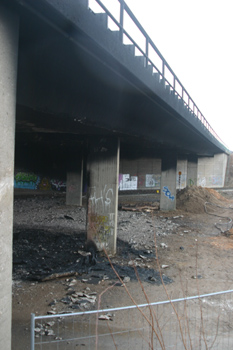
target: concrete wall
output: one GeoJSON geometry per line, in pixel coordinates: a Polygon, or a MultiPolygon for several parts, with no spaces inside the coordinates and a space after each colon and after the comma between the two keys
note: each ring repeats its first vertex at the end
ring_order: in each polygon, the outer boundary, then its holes
{"type": "MultiPolygon", "coordinates": [[[[160,189],[161,175],[161,159],[145,158],[138,159],[120,159],[119,190],[141,190],[160,189]]],[[[225,182],[226,169],[227,165],[228,157],[226,154],[218,154],[213,157],[208,157],[198,158],[197,179],[197,185],[204,187],[223,187],[225,182]]],[[[187,174],[188,160],[184,158],[180,158],[177,160],[176,183],[176,188],[179,189],[185,188],[188,184],[187,174]]]]}
{"type": "Polygon", "coordinates": [[[121,159],[120,161],[119,190],[141,190],[158,189],[160,188],[161,174],[161,159],[147,158],[141,158],[137,159],[121,159]]]}
{"type": "MultiPolygon", "coordinates": [[[[133,159],[120,159],[119,186],[119,191],[126,190],[134,191],[135,190],[160,190],[161,174],[161,159],[146,157],[145,158],[133,159]]],[[[43,172],[33,172],[33,168],[26,170],[20,170],[20,166],[15,169],[14,188],[66,191],[66,179],[60,175],[61,171],[58,171],[57,176],[55,172],[53,177],[50,176],[50,168],[46,169],[43,169],[43,172]]],[[[226,171],[228,156],[224,154],[219,154],[212,157],[198,158],[198,181],[196,185],[206,187],[223,187],[226,174],[226,171]]],[[[176,184],[176,189],[182,189],[189,185],[195,184],[187,178],[187,174],[188,160],[180,157],[177,161],[176,184]]],[[[231,178],[229,174],[228,179],[228,184],[231,184],[231,178]]],[[[22,169],[26,169],[24,166],[22,169]]]]}
{"type": "Polygon", "coordinates": [[[66,189],[66,180],[59,178],[51,178],[50,176],[46,175],[37,174],[29,170],[30,171],[16,171],[14,177],[14,188],[26,189],[35,190],[41,190],[48,191],[52,190],[59,191],[65,191],[66,189]]]}
{"type": "Polygon", "coordinates": [[[229,187],[227,188],[233,187],[233,154],[231,154],[228,156],[227,167],[225,179],[225,187],[229,187]]]}
{"type": "Polygon", "coordinates": [[[226,167],[227,165],[228,156],[225,154],[217,154],[213,157],[207,157],[199,158],[198,161],[198,181],[197,185],[199,186],[206,187],[223,187],[225,182],[226,167]]]}
{"type": "MultiPolygon", "coordinates": [[[[161,175],[161,159],[145,158],[138,159],[131,159],[133,160],[125,159],[121,159],[120,165],[119,190],[141,190],[160,189],[161,175]]],[[[187,181],[187,159],[178,159],[177,162],[176,187],[179,188],[177,189],[186,187],[187,181]]]]}

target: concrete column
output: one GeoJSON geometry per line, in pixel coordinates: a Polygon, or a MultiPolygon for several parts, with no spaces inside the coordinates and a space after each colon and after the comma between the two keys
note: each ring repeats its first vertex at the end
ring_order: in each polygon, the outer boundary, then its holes
{"type": "Polygon", "coordinates": [[[83,177],[83,159],[80,158],[75,161],[75,157],[73,160],[73,167],[72,167],[67,171],[66,190],[66,205],[73,205],[82,206],[82,197],[83,177]]]}
{"type": "Polygon", "coordinates": [[[119,158],[119,151],[120,147],[119,140],[116,138],[105,137],[93,140],[91,140],[90,145],[87,167],[88,184],[87,195],[87,238],[94,239],[99,249],[104,247],[108,252],[115,253],[116,251],[117,227],[118,197],[119,158]]]}
{"type": "Polygon", "coordinates": [[[190,186],[197,186],[198,168],[198,157],[196,156],[188,157],[187,170],[187,187],[190,186]]]}
{"type": "Polygon", "coordinates": [[[11,300],[12,296],[12,242],[13,220],[13,194],[14,172],[14,157],[15,125],[16,95],[17,71],[18,41],[19,25],[19,21],[17,16],[9,12],[0,4],[0,98],[0,193],[0,349],[11,350],[11,324],[12,304],[11,300]]]}
{"type": "Polygon", "coordinates": [[[177,160],[177,156],[175,155],[170,154],[163,157],[162,158],[162,163],[161,184],[160,205],[160,210],[170,211],[176,209],[176,178],[177,160]]]}

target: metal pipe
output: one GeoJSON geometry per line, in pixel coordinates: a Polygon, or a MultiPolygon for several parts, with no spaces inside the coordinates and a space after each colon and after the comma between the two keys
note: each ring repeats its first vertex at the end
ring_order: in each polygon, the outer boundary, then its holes
{"type": "Polygon", "coordinates": [[[35,318],[36,320],[35,315],[33,312],[31,315],[31,350],[34,350],[35,344],[35,318]]]}

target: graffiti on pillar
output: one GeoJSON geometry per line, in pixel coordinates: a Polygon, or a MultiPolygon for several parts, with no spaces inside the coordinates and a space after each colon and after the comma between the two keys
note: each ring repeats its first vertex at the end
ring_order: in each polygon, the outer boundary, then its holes
{"type": "Polygon", "coordinates": [[[151,188],[160,188],[161,175],[151,174],[146,174],[146,187],[151,188]]]}
{"type": "Polygon", "coordinates": [[[115,205],[113,206],[115,199],[114,191],[112,187],[105,185],[103,189],[99,191],[96,187],[92,187],[88,202],[88,232],[91,236],[97,242],[99,247],[108,246],[110,237],[114,236],[115,222],[115,214],[113,213],[115,205]]]}
{"type": "Polygon", "coordinates": [[[65,191],[66,189],[66,182],[62,180],[54,179],[52,179],[50,180],[52,189],[58,191],[65,191]]]}
{"type": "Polygon", "coordinates": [[[89,217],[89,224],[92,232],[93,238],[97,238],[98,242],[101,244],[108,242],[109,237],[113,235],[114,224],[111,219],[111,216],[107,215],[99,215],[96,213],[91,213],[89,217]]]}
{"type": "Polygon", "coordinates": [[[102,250],[103,248],[107,248],[111,240],[114,235],[115,221],[115,214],[111,213],[106,215],[99,215],[98,213],[94,213],[88,210],[88,236],[92,238],[96,243],[98,247],[98,249],[102,250]]]}
{"type": "Polygon", "coordinates": [[[211,175],[208,177],[199,177],[198,180],[198,185],[204,187],[209,187],[213,186],[219,187],[223,186],[224,180],[223,182],[223,177],[220,175],[211,175]]]}
{"type": "Polygon", "coordinates": [[[168,198],[173,201],[175,198],[176,197],[172,196],[170,191],[168,187],[166,186],[163,187],[163,192],[167,198],[168,198]]]}
{"type": "Polygon", "coordinates": [[[46,190],[46,191],[51,189],[51,185],[50,181],[47,177],[43,177],[38,187],[39,190],[46,190]]]}
{"type": "Polygon", "coordinates": [[[224,184],[223,177],[220,175],[213,175],[211,179],[212,181],[212,185],[215,186],[223,186],[224,184]]]}
{"type": "Polygon", "coordinates": [[[14,181],[14,187],[16,188],[29,189],[37,190],[35,189],[46,190],[50,190],[52,189],[58,191],[65,191],[66,187],[66,182],[55,178],[50,180],[49,177],[42,177],[31,172],[18,172],[15,174],[14,181]]]}
{"type": "Polygon", "coordinates": [[[67,192],[72,193],[77,191],[78,187],[79,186],[73,185],[72,184],[67,187],[67,192]]]}
{"type": "Polygon", "coordinates": [[[190,187],[195,185],[194,181],[192,180],[194,179],[189,179],[188,182],[190,187]]]}
{"type": "Polygon", "coordinates": [[[206,187],[206,178],[204,177],[200,178],[198,180],[198,185],[202,187],[206,187]]]}
{"type": "Polygon", "coordinates": [[[23,172],[19,172],[15,175],[14,180],[14,186],[15,188],[32,189],[37,189],[37,187],[40,181],[40,177],[37,175],[33,173],[23,172]]]}
{"type": "Polygon", "coordinates": [[[114,196],[114,192],[112,188],[105,185],[104,189],[99,191],[99,194],[95,187],[93,188],[92,193],[89,198],[89,202],[91,206],[92,211],[97,212],[101,211],[108,212],[110,211],[110,207],[114,196]]]}

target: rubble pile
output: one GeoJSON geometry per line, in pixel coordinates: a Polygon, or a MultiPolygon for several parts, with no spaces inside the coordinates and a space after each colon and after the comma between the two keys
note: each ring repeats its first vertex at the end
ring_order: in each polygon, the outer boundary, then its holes
{"type": "Polygon", "coordinates": [[[227,202],[229,202],[226,198],[222,196],[216,191],[212,189],[198,186],[194,186],[190,187],[187,187],[177,192],[177,209],[183,210],[187,212],[192,213],[201,214],[205,212],[205,203],[208,202],[218,205],[226,205],[227,202]]]}

